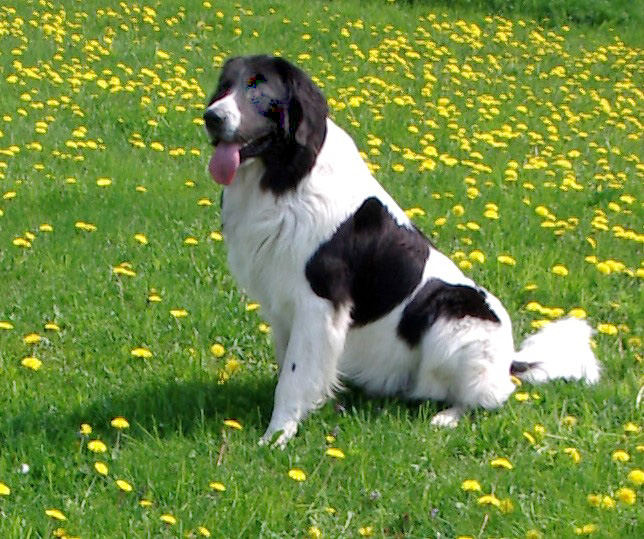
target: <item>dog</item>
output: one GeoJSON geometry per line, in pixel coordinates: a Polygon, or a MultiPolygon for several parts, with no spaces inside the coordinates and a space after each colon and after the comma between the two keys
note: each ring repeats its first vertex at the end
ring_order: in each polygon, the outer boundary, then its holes
{"type": "Polygon", "coordinates": [[[270,422],[259,442],[283,448],[296,433],[299,422],[349,380],[370,394],[446,402],[449,406],[432,417],[432,425],[454,427],[467,409],[478,407],[493,409],[503,405],[515,388],[510,375],[535,383],[560,378],[598,382],[601,368],[590,347],[591,328],[585,321],[569,318],[551,323],[527,339],[519,351],[515,351],[510,318],[499,299],[471,280],[427,239],[371,174],[351,137],[329,118],[325,97],[307,74],[281,57],[256,55],[230,58],[223,66],[216,89],[203,115],[207,133],[215,148],[207,168],[215,181],[223,186],[221,215],[230,271],[248,294],[259,301],[271,328],[279,374],[270,422]]]}

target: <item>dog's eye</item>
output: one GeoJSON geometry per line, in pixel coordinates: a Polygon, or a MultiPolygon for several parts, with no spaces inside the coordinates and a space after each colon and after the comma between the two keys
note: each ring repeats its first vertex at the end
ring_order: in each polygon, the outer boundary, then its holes
{"type": "Polygon", "coordinates": [[[261,74],[259,73],[250,77],[247,83],[248,88],[249,87],[255,88],[260,84],[265,83],[266,81],[265,77],[261,74]]]}

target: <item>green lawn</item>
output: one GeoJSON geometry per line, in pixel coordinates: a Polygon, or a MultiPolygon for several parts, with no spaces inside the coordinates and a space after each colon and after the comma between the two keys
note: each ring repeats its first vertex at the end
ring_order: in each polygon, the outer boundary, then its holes
{"type": "Polygon", "coordinates": [[[644,442],[641,404],[643,318],[644,54],[636,26],[618,26],[623,17],[597,27],[542,25],[519,13],[505,18],[417,2],[245,0],[241,2],[163,1],[149,2],[16,0],[0,3],[0,537],[6,537],[321,537],[573,537],[580,534],[619,538],[644,536],[644,442]],[[219,190],[205,170],[211,149],[201,125],[202,110],[226,56],[258,52],[280,53],[309,72],[327,95],[333,118],[351,133],[376,175],[425,232],[470,275],[502,299],[514,320],[517,342],[540,325],[569,313],[587,318],[596,330],[596,352],[603,365],[602,381],[594,387],[562,383],[520,388],[501,411],[471,413],[455,430],[435,430],[428,422],[440,405],[369,399],[358,391],[346,391],[305,422],[284,452],[256,445],[270,415],[276,370],[260,307],[236,287],[227,269],[219,219],[219,190]],[[127,419],[128,428],[111,426],[118,416],[127,419]]]}

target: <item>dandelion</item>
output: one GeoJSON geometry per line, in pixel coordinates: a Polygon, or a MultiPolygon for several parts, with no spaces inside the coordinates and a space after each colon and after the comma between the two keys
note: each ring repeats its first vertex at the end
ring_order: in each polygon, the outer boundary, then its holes
{"type": "Polygon", "coordinates": [[[624,432],[628,434],[637,434],[641,431],[641,427],[636,424],[632,422],[629,422],[624,425],[624,432]]]}
{"type": "Polygon", "coordinates": [[[230,428],[237,430],[242,430],[242,426],[237,420],[231,419],[227,419],[224,421],[224,425],[230,428]]]}
{"type": "Polygon", "coordinates": [[[530,396],[528,392],[516,392],[514,396],[515,400],[519,402],[525,402],[529,400],[530,396]]]}
{"type": "Polygon", "coordinates": [[[298,468],[294,468],[290,470],[289,469],[288,476],[295,481],[301,482],[306,480],[306,475],[304,471],[298,468]]]}
{"type": "Polygon", "coordinates": [[[372,537],[374,534],[374,528],[371,526],[366,526],[364,527],[360,527],[358,531],[359,535],[363,537],[372,537]]]}
{"type": "Polygon", "coordinates": [[[119,489],[125,492],[131,492],[133,489],[132,485],[126,481],[121,479],[119,479],[115,481],[116,484],[119,489]]]}
{"type": "Polygon", "coordinates": [[[42,339],[42,337],[36,333],[32,333],[28,334],[23,337],[23,342],[28,345],[35,344],[39,343],[42,339]]]}
{"type": "Polygon", "coordinates": [[[143,245],[147,245],[148,244],[148,240],[144,233],[138,233],[134,235],[134,240],[143,245]]]}
{"type": "Polygon", "coordinates": [[[259,309],[260,308],[260,304],[258,303],[248,303],[247,305],[246,303],[245,310],[248,312],[255,311],[259,309]]]}
{"type": "Polygon", "coordinates": [[[634,469],[628,473],[628,479],[629,481],[637,486],[644,484],[644,470],[638,469],[634,469]]]}
{"type": "Polygon", "coordinates": [[[139,506],[146,508],[147,507],[149,507],[154,504],[153,503],[151,500],[147,499],[144,498],[139,501],[139,506]]]}
{"type": "Polygon", "coordinates": [[[270,326],[264,323],[260,323],[258,326],[258,330],[262,333],[266,334],[270,332],[270,326]]]}
{"type": "Polygon", "coordinates": [[[637,496],[635,491],[628,487],[624,487],[617,490],[615,494],[618,500],[622,503],[629,505],[633,505],[636,501],[637,496]]]}
{"type": "Polygon", "coordinates": [[[112,184],[112,180],[109,178],[100,178],[96,181],[96,185],[100,187],[107,187],[111,185],[112,184]]]}
{"type": "Polygon", "coordinates": [[[118,416],[111,420],[111,426],[118,429],[124,429],[129,428],[130,425],[128,421],[124,418],[120,416],[118,416]]]}
{"type": "Polygon", "coordinates": [[[173,309],[169,311],[171,315],[176,318],[180,318],[187,317],[188,315],[188,311],[184,309],[173,309]]]}
{"type": "Polygon", "coordinates": [[[198,534],[204,537],[211,537],[211,533],[207,528],[203,526],[199,526],[197,529],[198,534]]]}
{"type": "Polygon", "coordinates": [[[570,456],[575,464],[579,463],[581,459],[581,456],[579,452],[576,448],[570,447],[568,447],[564,449],[564,453],[570,456]]]}
{"type": "Polygon", "coordinates": [[[54,331],[60,331],[60,327],[55,323],[53,322],[49,322],[45,324],[44,328],[45,330],[54,331]]]}
{"type": "Polygon", "coordinates": [[[617,450],[613,452],[612,457],[611,457],[613,461],[618,462],[626,462],[630,460],[630,456],[626,451],[622,450],[617,450]]]}
{"type": "Polygon", "coordinates": [[[26,368],[30,369],[34,371],[38,371],[42,365],[42,361],[37,358],[33,356],[29,356],[21,359],[21,365],[26,368]]]}
{"type": "Polygon", "coordinates": [[[80,427],[80,434],[84,436],[87,436],[92,433],[92,427],[88,424],[86,423],[82,423],[80,427]]]}
{"type": "Polygon", "coordinates": [[[516,264],[516,260],[512,257],[508,255],[499,255],[497,258],[498,262],[507,265],[511,266],[515,266],[516,264]]]}
{"type": "Polygon", "coordinates": [[[130,353],[133,357],[142,358],[148,358],[152,357],[152,353],[149,349],[142,347],[139,347],[132,349],[130,353]]]}
{"type": "Polygon", "coordinates": [[[168,525],[172,525],[176,524],[177,520],[172,514],[166,514],[168,513],[160,515],[160,520],[168,525]]]}
{"type": "Polygon", "coordinates": [[[7,321],[0,321],[0,329],[3,330],[10,330],[14,328],[13,324],[7,321]]]}
{"type": "Polygon", "coordinates": [[[321,530],[317,527],[316,526],[312,526],[307,530],[308,536],[311,539],[320,539],[322,538],[322,534],[321,530]]]}
{"type": "Polygon", "coordinates": [[[96,453],[102,453],[107,451],[107,447],[103,441],[97,439],[90,441],[87,445],[88,449],[93,452],[96,453]]]}
{"type": "Polygon", "coordinates": [[[184,244],[189,246],[193,246],[198,244],[199,242],[196,238],[192,237],[188,237],[184,240],[184,244]]]}
{"type": "Polygon", "coordinates": [[[0,496],[8,496],[11,494],[11,490],[9,486],[2,482],[0,482],[0,496]]]}
{"type": "Polygon", "coordinates": [[[472,479],[465,479],[461,484],[461,489],[467,492],[470,491],[481,491],[481,487],[480,483],[476,480],[472,479]]]}
{"type": "Polygon", "coordinates": [[[603,334],[610,335],[615,335],[618,333],[618,329],[615,325],[607,323],[601,323],[597,325],[597,331],[603,334]]]}
{"type": "Polygon", "coordinates": [[[490,463],[492,467],[501,467],[509,470],[513,469],[513,466],[508,459],[501,457],[493,459],[490,463]]]}
{"type": "Polygon", "coordinates": [[[606,509],[614,509],[616,505],[616,504],[615,500],[611,497],[607,495],[603,495],[601,499],[600,506],[601,508],[606,509]]]}
{"type": "Polygon", "coordinates": [[[65,521],[68,519],[67,518],[60,510],[56,509],[48,509],[44,511],[46,515],[53,519],[61,521],[65,521]]]}
{"type": "Polygon", "coordinates": [[[212,239],[214,241],[222,241],[223,239],[223,235],[220,233],[222,232],[214,231],[210,233],[210,239],[212,239]]]}
{"type": "Polygon", "coordinates": [[[224,346],[218,343],[214,344],[210,347],[211,354],[212,353],[216,358],[220,358],[225,355],[225,350],[224,346]]]}
{"type": "Polygon", "coordinates": [[[94,463],[94,467],[96,471],[96,472],[103,476],[107,476],[108,474],[108,467],[106,463],[99,461],[98,461],[94,463]]]}
{"type": "Polygon", "coordinates": [[[210,482],[209,485],[210,488],[218,492],[222,492],[226,491],[226,488],[224,484],[220,482],[210,482]]]}
{"type": "Polygon", "coordinates": [[[480,505],[493,505],[498,508],[501,506],[501,500],[500,500],[493,494],[488,494],[490,495],[485,495],[478,498],[477,503],[480,505]]]}
{"type": "Polygon", "coordinates": [[[598,526],[594,524],[590,523],[586,524],[581,527],[575,527],[573,532],[577,535],[590,535],[598,530],[598,526]]]}
{"type": "Polygon", "coordinates": [[[553,266],[551,270],[553,274],[564,277],[568,275],[569,274],[568,270],[564,265],[558,264],[554,266],[553,266]]]}
{"type": "Polygon", "coordinates": [[[344,453],[341,449],[331,447],[326,449],[325,454],[330,457],[339,459],[343,459],[345,458],[345,454],[344,453]]]}

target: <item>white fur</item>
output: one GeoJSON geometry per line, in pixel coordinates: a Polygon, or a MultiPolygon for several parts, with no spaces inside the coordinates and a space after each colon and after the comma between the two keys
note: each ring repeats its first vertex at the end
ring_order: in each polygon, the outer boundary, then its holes
{"type": "MultiPolygon", "coordinates": [[[[414,294],[382,318],[363,327],[350,329],[350,304],[336,310],[330,302],[315,295],[305,277],[305,265],[311,256],[368,197],[375,196],[382,202],[400,225],[411,227],[411,223],[403,211],[371,175],[351,138],[329,119],[326,139],[311,173],[302,180],[295,191],[276,196],[259,188],[264,165],[257,159],[249,159],[240,166],[232,183],[224,192],[222,215],[231,271],[246,290],[262,304],[263,312],[273,329],[276,357],[280,370],[272,419],[260,443],[268,443],[280,431],[275,444],[282,448],[296,432],[299,421],[331,395],[340,378],[351,380],[373,393],[419,399],[444,400],[454,406],[436,414],[431,424],[454,427],[467,408],[478,406],[491,409],[500,406],[513,391],[509,370],[514,360],[540,363],[539,367],[521,375],[524,380],[543,381],[556,377],[583,378],[590,382],[598,380],[599,367],[588,345],[589,328],[580,321],[565,321],[553,324],[528,339],[519,353],[515,355],[510,318],[498,299],[488,293],[487,303],[500,320],[499,324],[471,317],[460,319],[438,319],[428,330],[417,347],[410,347],[397,336],[396,330],[402,311],[414,294]]],[[[439,278],[449,283],[475,286],[447,256],[432,248],[418,290],[430,278],[439,278]]]]}
{"type": "Polygon", "coordinates": [[[238,130],[241,123],[241,112],[237,103],[235,92],[232,92],[212,103],[206,110],[213,111],[223,122],[223,130],[221,134],[225,138],[232,138],[238,130]]]}

